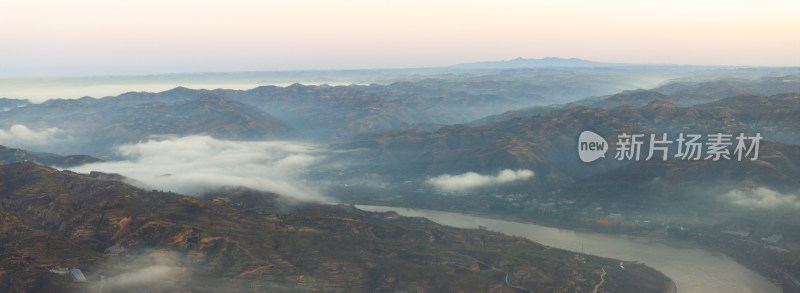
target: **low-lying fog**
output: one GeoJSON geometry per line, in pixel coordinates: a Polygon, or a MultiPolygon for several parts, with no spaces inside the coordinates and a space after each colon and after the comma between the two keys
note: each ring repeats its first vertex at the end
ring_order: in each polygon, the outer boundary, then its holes
{"type": "MultiPolygon", "coordinates": [[[[234,141],[217,139],[209,136],[160,136],[134,144],[118,146],[117,153],[124,160],[94,163],[68,168],[73,171],[84,173],[95,171],[120,174],[131,179],[131,183],[146,189],[155,189],[196,196],[224,187],[245,187],[257,190],[276,193],[296,200],[319,202],[336,202],[324,193],[328,185],[368,185],[376,180],[382,182],[381,186],[389,186],[388,177],[363,175],[337,180],[333,174],[342,170],[365,164],[359,161],[358,151],[337,151],[348,155],[335,155],[323,145],[294,141],[234,141]]],[[[496,173],[467,172],[460,174],[446,174],[420,179],[419,183],[432,187],[431,192],[454,195],[466,193],[484,188],[496,188],[505,185],[517,185],[536,176],[533,171],[504,169],[496,173]]],[[[800,208],[800,201],[797,192],[783,193],[764,187],[742,189],[728,189],[719,193],[716,200],[738,206],[762,208],[768,209],[782,207],[800,208]]],[[[18,128],[15,132],[24,133],[30,130],[18,128]]],[[[9,133],[0,131],[0,137],[9,133]]]]}
{"type": "MultiPolygon", "coordinates": [[[[325,185],[317,180],[309,180],[308,172],[324,169],[343,169],[351,165],[360,165],[364,162],[356,162],[358,154],[353,152],[347,157],[339,156],[335,159],[329,159],[332,152],[320,145],[295,141],[234,141],[217,139],[209,136],[159,136],[139,143],[119,146],[116,153],[124,160],[93,163],[70,168],[72,171],[84,173],[95,171],[120,174],[131,179],[131,183],[146,189],[155,189],[197,196],[221,187],[245,187],[278,194],[301,201],[332,202],[324,193],[325,185]]],[[[526,180],[534,176],[533,171],[505,169],[495,174],[479,174],[475,172],[453,175],[445,174],[427,179],[426,183],[439,191],[448,193],[469,191],[477,188],[497,186],[526,180]]],[[[382,180],[365,177],[355,182],[382,180]]],[[[337,184],[326,180],[326,184],[337,184]]]]}
{"type": "Polygon", "coordinates": [[[228,186],[242,186],[258,190],[267,191],[304,201],[324,201],[328,200],[314,183],[308,182],[304,179],[304,173],[324,156],[324,149],[316,145],[306,143],[286,141],[232,141],[215,139],[209,136],[188,136],[186,137],[161,137],[130,145],[123,145],[118,148],[119,155],[125,159],[121,161],[94,163],[71,168],[73,171],[85,173],[96,171],[120,174],[145,184],[143,187],[176,192],[189,195],[199,195],[213,189],[228,186]]]}
{"type": "Polygon", "coordinates": [[[427,183],[433,186],[440,191],[451,192],[462,192],[479,188],[499,185],[516,181],[526,180],[534,176],[534,172],[530,170],[517,170],[505,169],[494,175],[483,175],[473,172],[469,172],[457,175],[445,174],[427,179],[427,183]]]}

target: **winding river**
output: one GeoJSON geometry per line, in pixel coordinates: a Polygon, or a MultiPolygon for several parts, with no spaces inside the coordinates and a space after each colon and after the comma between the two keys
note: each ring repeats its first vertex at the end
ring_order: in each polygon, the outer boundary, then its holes
{"type": "Polygon", "coordinates": [[[395,211],[401,215],[406,216],[427,218],[439,224],[461,228],[476,228],[480,225],[490,230],[509,235],[521,236],[548,246],[595,255],[643,263],[662,272],[674,281],[679,293],[690,292],[706,293],[711,292],[782,292],[779,288],[763,277],[739,264],[724,254],[703,249],[692,243],[663,239],[584,232],[547,227],[534,224],[516,222],[485,218],[464,214],[429,210],[379,206],[355,205],[359,209],[378,212],[395,211]]]}

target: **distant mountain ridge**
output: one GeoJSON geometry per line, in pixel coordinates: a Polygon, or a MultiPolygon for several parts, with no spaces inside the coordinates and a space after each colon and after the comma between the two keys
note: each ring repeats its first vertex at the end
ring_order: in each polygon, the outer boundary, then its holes
{"type": "Polygon", "coordinates": [[[0,98],[0,112],[9,110],[18,107],[26,106],[30,104],[30,101],[28,100],[11,99],[5,98],[0,98]]]}
{"type": "Polygon", "coordinates": [[[556,104],[545,106],[528,107],[482,118],[468,124],[473,125],[485,125],[519,117],[526,118],[541,114],[558,109],[563,109],[580,106],[585,106],[594,108],[613,109],[620,106],[627,105],[637,108],[642,107],[656,100],[663,100],[684,107],[708,103],[739,95],[765,95],[769,96],[786,93],[800,93],[800,75],[786,75],[784,76],[768,76],[753,80],[741,79],[722,79],[700,82],[673,81],[652,89],[627,90],[611,95],[588,97],[572,102],[564,104],[556,104]]]}
{"type": "Polygon", "coordinates": [[[301,139],[300,133],[279,120],[264,112],[222,96],[211,94],[196,99],[169,104],[161,102],[155,102],[140,104],[130,108],[122,109],[116,114],[120,116],[119,122],[108,125],[97,133],[94,138],[102,140],[119,138],[119,143],[127,143],[153,135],[192,135],[203,134],[210,135],[223,139],[251,140],[256,139],[301,139]]]}
{"type": "MultiPolygon", "coordinates": [[[[710,103],[688,107],[681,107],[662,100],[655,100],[640,108],[624,105],[609,110],[582,106],[550,111],[527,118],[520,117],[480,126],[452,125],[432,132],[412,131],[391,132],[360,137],[340,146],[344,148],[361,148],[370,150],[369,155],[376,164],[371,171],[384,174],[420,174],[424,176],[435,176],[441,174],[458,174],[471,171],[489,173],[506,168],[533,170],[537,175],[531,181],[544,186],[556,186],[624,166],[626,162],[607,158],[593,164],[582,164],[575,156],[578,135],[585,130],[591,130],[605,136],[607,141],[614,141],[618,133],[668,133],[672,138],[683,132],[711,134],[719,132],[735,134],[760,132],[766,139],[778,142],[784,147],[772,148],[784,152],[800,152],[800,128],[800,94],[782,94],[770,96],[741,95],[710,103]]],[[[792,169],[784,169],[797,163],[774,163],[783,174],[796,174],[792,169]]],[[[788,180],[783,183],[800,188],[800,182],[788,180]]],[[[792,158],[778,155],[777,160],[792,158]]]]}
{"type": "Polygon", "coordinates": [[[463,63],[450,66],[451,68],[466,69],[501,69],[506,68],[511,69],[545,67],[586,67],[609,66],[621,65],[622,64],[597,62],[578,58],[565,58],[549,57],[538,59],[531,58],[529,59],[519,57],[515,59],[499,61],[487,61],[471,63],[463,63]]]}
{"type": "Polygon", "coordinates": [[[21,123],[32,130],[56,127],[80,140],[85,135],[91,144],[64,144],[65,150],[46,149],[48,151],[90,153],[106,157],[113,156],[113,147],[118,144],[134,142],[155,134],[174,134],[178,135],[205,134],[228,139],[295,139],[299,137],[321,141],[340,140],[363,134],[416,125],[444,125],[462,122],[526,105],[547,103],[548,99],[536,92],[552,95],[570,94],[579,96],[594,89],[594,84],[604,84],[604,80],[582,74],[572,83],[553,84],[543,80],[532,83],[514,77],[510,80],[490,74],[461,80],[429,79],[396,82],[388,85],[345,86],[312,85],[262,86],[247,90],[197,90],[180,87],[158,93],[134,92],[103,98],[57,99],[0,112],[0,129],[21,123]],[[209,96],[222,97],[231,100],[218,107],[194,108],[194,114],[183,108],[193,107],[191,101],[197,101],[209,96]]]}
{"type": "Polygon", "coordinates": [[[0,113],[0,125],[22,124],[31,129],[56,127],[61,131],[70,134],[74,139],[59,144],[58,152],[89,153],[101,156],[113,156],[115,152],[114,147],[147,139],[153,135],[208,135],[224,139],[251,140],[288,139],[299,139],[303,136],[299,132],[263,111],[220,95],[203,91],[188,90],[191,94],[180,93],[180,88],[174,91],[160,95],[145,93],[130,93],[122,96],[97,99],[87,97],[74,100],[51,100],[41,104],[34,104],[0,113]]]}
{"type": "Polygon", "coordinates": [[[197,90],[180,87],[158,93],[130,92],[116,96],[97,99],[89,97],[72,100],[57,99],[38,104],[29,104],[0,112],[0,130],[20,123],[32,130],[57,128],[77,140],[59,144],[60,149],[36,149],[43,151],[63,153],[86,153],[108,158],[114,155],[113,147],[120,144],[137,142],[151,135],[169,134],[186,135],[204,134],[227,139],[250,140],[303,138],[323,142],[340,141],[366,134],[404,128],[429,130],[438,125],[450,125],[472,121],[472,126],[498,122],[516,117],[527,118],[554,110],[579,106],[608,109],[623,105],[643,106],[654,100],[663,100],[682,106],[715,101],[733,93],[773,94],[798,88],[800,79],[795,76],[767,77],[755,80],[735,79],[704,82],[672,82],[652,90],[624,91],[614,95],[589,98],[564,105],[551,97],[578,96],[609,89],[603,86],[613,82],[618,74],[633,74],[637,69],[612,70],[608,75],[597,75],[591,68],[583,71],[512,71],[507,73],[414,79],[383,85],[376,84],[341,86],[316,85],[262,86],[247,90],[197,90]],[[223,99],[215,102],[201,100],[208,97],[223,99]],[[499,115],[490,116],[510,109],[519,109],[499,115]],[[521,108],[530,104],[541,105],[531,108],[521,108]]]}

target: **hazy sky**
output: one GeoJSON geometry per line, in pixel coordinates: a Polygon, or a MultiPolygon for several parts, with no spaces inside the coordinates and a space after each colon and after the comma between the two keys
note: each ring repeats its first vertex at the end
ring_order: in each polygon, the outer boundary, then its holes
{"type": "Polygon", "coordinates": [[[0,76],[167,73],[172,72],[374,68],[439,66],[457,63],[517,58],[574,57],[607,62],[795,66],[800,65],[800,0],[729,1],[701,0],[646,1],[642,0],[579,1],[575,0],[530,1],[502,0],[483,1],[449,0],[250,1],[246,0],[211,1],[124,0],[0,0],[0,76]]]}

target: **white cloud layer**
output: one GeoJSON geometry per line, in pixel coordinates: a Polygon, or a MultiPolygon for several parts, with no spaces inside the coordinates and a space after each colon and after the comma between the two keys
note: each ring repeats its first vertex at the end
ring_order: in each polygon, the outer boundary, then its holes
{"type": "Polygon", "coordinates": [[[218,140],[208,136],[190,136],[178,138],[162,138],[119,147],[119,154],[128,159],[123,161],[95,163],[72,168],[74,171],[87,173],[93,171],[117,173],[141,182],[152,188],[192,195],[197,195],[214,188],[229,186],[242,186],[263,191],[267,191],[304,201],[325,201],[326,199],[319,191],[302,180],[302,176],[309,167],[320,159],[320,149],[313,145],[294,142],[276,141],[255,142],[218,140]]]}
{"type": "Polygon", "coordinates": [[[767,208],[786,207],[791,207],[800,208],[800,201],[797,194],[785,194],[763,187],[759,187],[754,189],[744,190],[732,190],[723,195],[724,198],[737,205],[751,207],[767,208]]]}
{"type": "Polygon", "coordinates": [[[16,124],[11,126],[8,130],[0,129],[0,145],[11,146],[36,146],[65,141],[72,139],[58,128],[49,128],[37,130],[30,130],[27,126],[20,124],[16,124]]]}
{"type": "Polygon", "coordinates": [[[504,169],[496,175],[481,175],[474,172],[469,172],[458,175],[454,175],[446,174],[427,179],[427,183],[432,185],[442,191],[453,192],[466,191],[476,188],[503,184],[521,180],[526,180],[534,176],[534,172],[530,170],[518,170],[504,169]]]}

